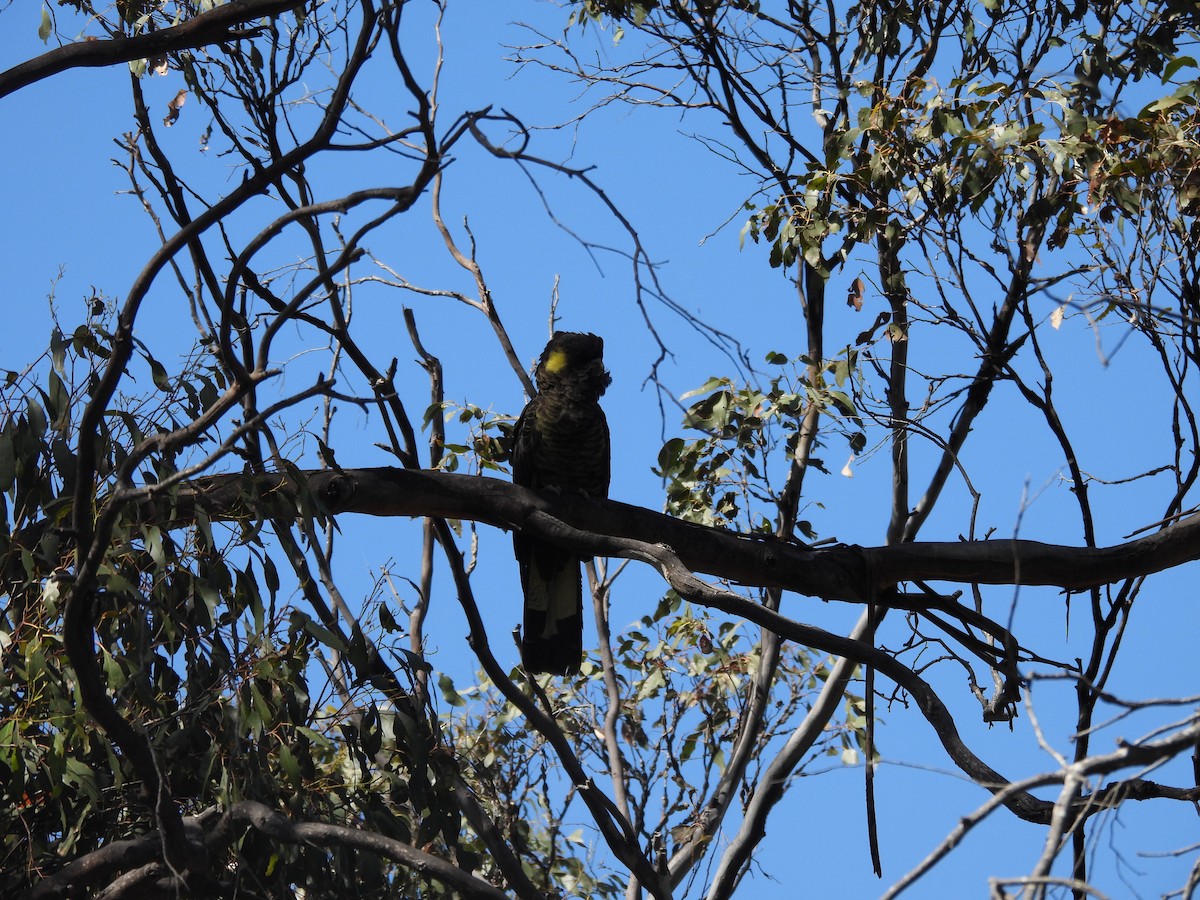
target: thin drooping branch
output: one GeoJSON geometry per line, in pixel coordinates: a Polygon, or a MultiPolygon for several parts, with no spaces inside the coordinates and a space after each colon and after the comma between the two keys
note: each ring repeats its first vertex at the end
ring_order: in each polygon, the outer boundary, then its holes
{"type": "MultiPolygon", "coordinates": [[[[903,542],[913,541],[934,508],[958,459],[974,423],[988,403],[997,379],[1002,374],[1002,361],[1016,350],[1020,343],[1010,343],[1009,334],[1015,317],[1028,296],[1032,270],[1047,229],[1045,223],[1031,216],[1018,219],[1017,228],[1021,238],[1017,255],[1003,302],[996,312],[987,335],[983,357],[955,419],[940,459],[922,496],[909,515],[901,533],[903,542]]],[[[1052,196],[1058,189],[1058,179],[1052,179],[1042,192],[1046,196],[1052,196]]]]}
{"type": "MultiPolygon", "coordinates": [[[[830,668],[830,673],[810,710],[760,777],[746,805],[741,825],[721,857],[711,881],[706,900],[720,900],[733,896],[753,851],[766,835],[766,818],[784,796],[790,776],[823,733],[827,724],[843,701],[846,689],[857,665],[857,661],[841,656],[830,668]]],[[[861,641],[868,635],[871,623],[865,610],[849,636],[850,640],[861,641]]]]}
{"type": "MultiPolygon", "coordinates": [[[[671,891],[666,879],[660,877],[638,845],[636,833],[626,817],[588,775],[556,720],[539,706],[532,696],[520,690],[500,665],[492,652],[470,581],[450,528],[443,518],[434,518],[433,523],[451,571],[460,603],[467,618],[470,631],[468,641],[487,675],[513,706],[520,710],[532,728],[545,738],[557,756],[567,776],[588,808],[600,832],[616,858],[626,865],[632,875],[657,900],[671,900],[671,891]]],[[[534,685],[536,694],[541,691],[534,685]]]]}

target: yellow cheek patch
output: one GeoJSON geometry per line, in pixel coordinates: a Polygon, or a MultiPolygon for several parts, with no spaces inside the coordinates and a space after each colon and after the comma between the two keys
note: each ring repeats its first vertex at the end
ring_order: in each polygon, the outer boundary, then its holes
{"type": "Polygon", "coordinates": [[[567,367],[568,363],[568,355],[562,349],[554,349],[548,356],[545,361],[544,366],[547,371],[554,374],[558,373],[567,367]]]}

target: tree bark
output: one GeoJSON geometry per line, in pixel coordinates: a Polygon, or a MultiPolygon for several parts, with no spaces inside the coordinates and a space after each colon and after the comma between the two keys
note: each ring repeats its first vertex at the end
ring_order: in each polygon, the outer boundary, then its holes
{"type": "MultiPolygon", "coordinates": [[[[601,541],[555,533],[554,520],[591,534],[667,544],[688,569],[747,585],[779,588],[828,600],[869,602],[879,588],[905,581],[1056,586],[1073,592],[1129,578],[1145,576],[1200,558],[1200,515],[1190,516],[1149,535],[1109,547],[1093,548],[1010,539],[982,541],[926,542],[877,547],[842,545],[816,549],[773,537],[747,535],[686,522],[647,509],[615,501],[539,494],[498,479],[430,471],[381,468],[301,471],[302,491],[314,497],[329,515],[355,513],[379,516],[430,516],[477,521],[507,529],[529,529],[540,537],[586,552],[595,550],[601,541]],[[537,510],[551,519],[531,517],[537,510]]],[[[212,519],[257,518],[244,497],[301,499],[286,475],[255,477],[238,474],[207,476],[190,482],[174,499],[169,524],[181,525],[192,519],[198,506],[212,519]]],[[[143,515],[162,521],[158,504],[143,504],[143,515]]]]}
{"type": "Polygon", "coordinates": [[[73,68],[84,67],[103,67],[139,59],[147,59],[182,50],[193,49],[242,36],[235,33],[235,29],[255,19],[271,17],[296,7],[295,0],[234,0],[214,8],[176,26],[135,36],[85,40],[61,46],[10,68],[0,74],[0,98],[34,83],[73,68]]]}

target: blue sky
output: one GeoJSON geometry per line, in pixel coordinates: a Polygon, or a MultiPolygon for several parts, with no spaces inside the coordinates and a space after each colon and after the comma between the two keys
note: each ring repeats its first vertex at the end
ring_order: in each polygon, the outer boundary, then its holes
{"type": "MultiPolygon", "coordinates": [[[[9,212],[3,231],[6,327],[0,338],[0,369],[20,369],[48,343],[52,292],[64,327],[74,327],[94,289],[119,301],[158,242],[118,165],[114,138],[131,129],[126,68],[68,72],[0,100],[8,138],[0,147],[0,193],[9,212]]],[[[659,110],[610,107],[573,129],[535,132],[533,153],[585,168],[635,224],[671,298],[745,341],[755,364],[771,349],[795,356],[804,351],[803,325],[794,291],[753,244],[739,250],[740,208],[758,186],[688,136],[719,125],[700,117],[683,121],[659,110]]],[[[467,214],[490,286],[523,360],[533,362],[545,339],[549,300],[557,279],[562,327],[604,335],[615,382],[607,398],[615,450],[613,498],[660,509],[663,486],[651,471],[663,436],[679,434],[678,415],[669,408],[663,425],[654,391],[643,384],[657,352],[634,303],[628,263],[616,253],[590,254],[547,220],[541,200],[517,170],[464,143],[446,178],[447,218],[460,235],[467,214]]],[[[929,726],[913,708],[881,705],[883,765],[876,779],[885,881],[869,876],[860,771],[830,760],[829,772],[797,781],[770,821],[757,873],[744,891],[758,897],[872,896],[909,869],[986,797],[950,770],[929,726]]],[[[1105,367],[1096,355],[1094,334],[1077,318],[1045,339],[1059,364],[1055,389],[1087,455],[1085,469],[1112,481],[1165,462],[1152,438],[1164,425],[1165,397],[1145,387],[1146,359],[1132,341],[1105,367]]],[[[567,121],[591,104],[579,87],[531,69],[515,72],[504,46],[528,40],[511,18],[535,22],[549,34],[561,33],[565,14],[551,4],[452,4],[444,26],[447,55],[440,97],[445,117],[492,103],[535,127],[567,121]]],[[[970,440],[963,460],[984,495],[979,530],[1069,544],[1081,543],[1058,455],[1031,414],[1001,393],[994,401],[1005,415],[986,417],[970,440]]],[[[400,306],[414,306],[425,343],[446,365],[448,398],[516,414],[524,400],[482,317],[460,305],[363,287],[355,303],[376,358],[400,357],[402,393],[416,415],[426,391],[404,333],[400,306]]],[[[1128,698],[1154,697],[1197,682],[1193,568],[1154,580],[1139,601],[1112,690],[1128,698]]],[[[1200,840],[1194,813],[1158,800],[1092,820],[1097,872],[1124,866],[1131,895],[1156,896],[1183,883],[1189,860],[1139,858],[1137,851],[1167,852],[1200,840]]],[[[840,477],[850,451],[835,437],[822,456],[833,474],[808,480],[809,517],[822,535],[869,546],[883,543],[888,511],[886,450],[840,477]]],[[[1000,811],[907,896],[983,896],[988,876],[1026,873],[1040,851],[1043,832],[1000,811]]],[[[1012,730],[983,727],[961,674],[946,666],[931,675],[955,708],[965,739],[992,765],[1013,779],[1055,766],[1036,749],[1024,711],[1012,730]]],[[[1068,634],[1061,597],[1051,590],[987,590],[989,612],[1003,620],[1013,608],[1018,634],[1036,636],[1038,652],[1065,660],[1085,653],[1081,600],[1068,634]]],[[[413,280],[431,287],[470,287],[433,236],[426,203],[369,244],[373,253],[413,280]]],[[[337,560],[344,586],[365,588],[390,557],[403,569],[420,541],[415,523],[345,520],[337,560]]],[[[515,665],[508,635],[520,605],[506,536],[481,528],[483,553],[477,580],[497,655],[515,665]]],[[[653,302],[649,312],[676,354],[662,372],[677,397],[716,374],[732,374],[730,362],[653,302]]],[[[1167,486],[1145,481],[1096,493],[1101,544],[1160,517],[1167,486]]],[[[138,332],[165,362],[186,351],[192,339],[183,298],[165,275],[153,290],[138,332]]],[[[198,149],[206,121],[195,103],[185,104],[178,125],[159,132],[182,167],[215,194],[234,177],[217,152],[198,149]]],[[[627,246],[613,222],[578,184],[546,174],[546,196],[560,220],[598,245],[627,246]]],[[[429,629],[435,663],[462,684],[471,676],[463,621],[443,578],[429,629]]],[[[40,52],[38,5],[21,0],[0,12],[0,69],[40,52]]],[[[386,465],[376,421],[348,409],[339,413],[338,461],[345,466],[386,465]]],[[[1067,754],[1073,722],[1068,686],[1038,683],[1033,702],[1049,742],[1067,754]]],[[[855,314],[839,301],[857,271],[850,267],[831,281],[827,353],[853,339],[880,307],[855,314]]],[[[924,540],[954,540],[967,529],[966,491],[955,479],[922,534],[924,540]]],[[[616,592],[614,619],[631,622],[654,607],[663,587],[652,573],[637,572],[616,592]]],[[[791,595],[783,612],[833,630],[848,629],[858,610],[791,595]]],[[[342,156],[325,176],[344,184],[387,179],[385,169],[342,156]]],[[[407,108],[390,100],[391,84],[367,82],[355,99],[397,123],[407,108]]],[[[162,108],[183,84],[175,72],[144,84],[153,111],[162,108]]],[[[1135,719],[1099,733],[1096,752],[1149,729],[1135,719]]],[[[913,348],[926,369],[959,351],[934,338],[913,348]]],[[[930,448],[914,447],[914,482],[919,488],[934,458],[930,448]]],[[[288,361],[290,386],[302,385],[308,373],[301,359],[288,361]]],[[[620,55],[607,35],[592,35],[593,53],[620,55]]],[[[1186,785],[1182,763],[1150,777],[1186,785]]],[[[1100,331],[1106,346],[1115,346],[1121,324],[1108,321],[1100,331]]],[[[882,642],[894,647],[904,634],[896,615],[882,642]]],[[[418,76],[433,65],[416,50],[418,76]]]]}

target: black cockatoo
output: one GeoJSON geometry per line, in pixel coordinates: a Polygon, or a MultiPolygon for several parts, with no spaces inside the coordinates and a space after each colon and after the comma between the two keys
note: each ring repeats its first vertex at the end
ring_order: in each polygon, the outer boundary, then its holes
{"type": "MultiPolygon", "coordinates": [[[[555,332],[544,349],[534,374],[538,392],[526,405],[514,428],[511,462],[514,483],[536,490],[556,490],[562,493],[576,492],[595,498],[607,498],[610,479],[610,438],[606,418],[598,402],[612,380],[603,363],[603,340],[594,334],[555,332]]],[[[530,673],[575,674],[582,657],[582,560],[577,554],[517,532],[513,540],[524,596],[524,625],[521,654],[524,667],[530,673]]]]}

